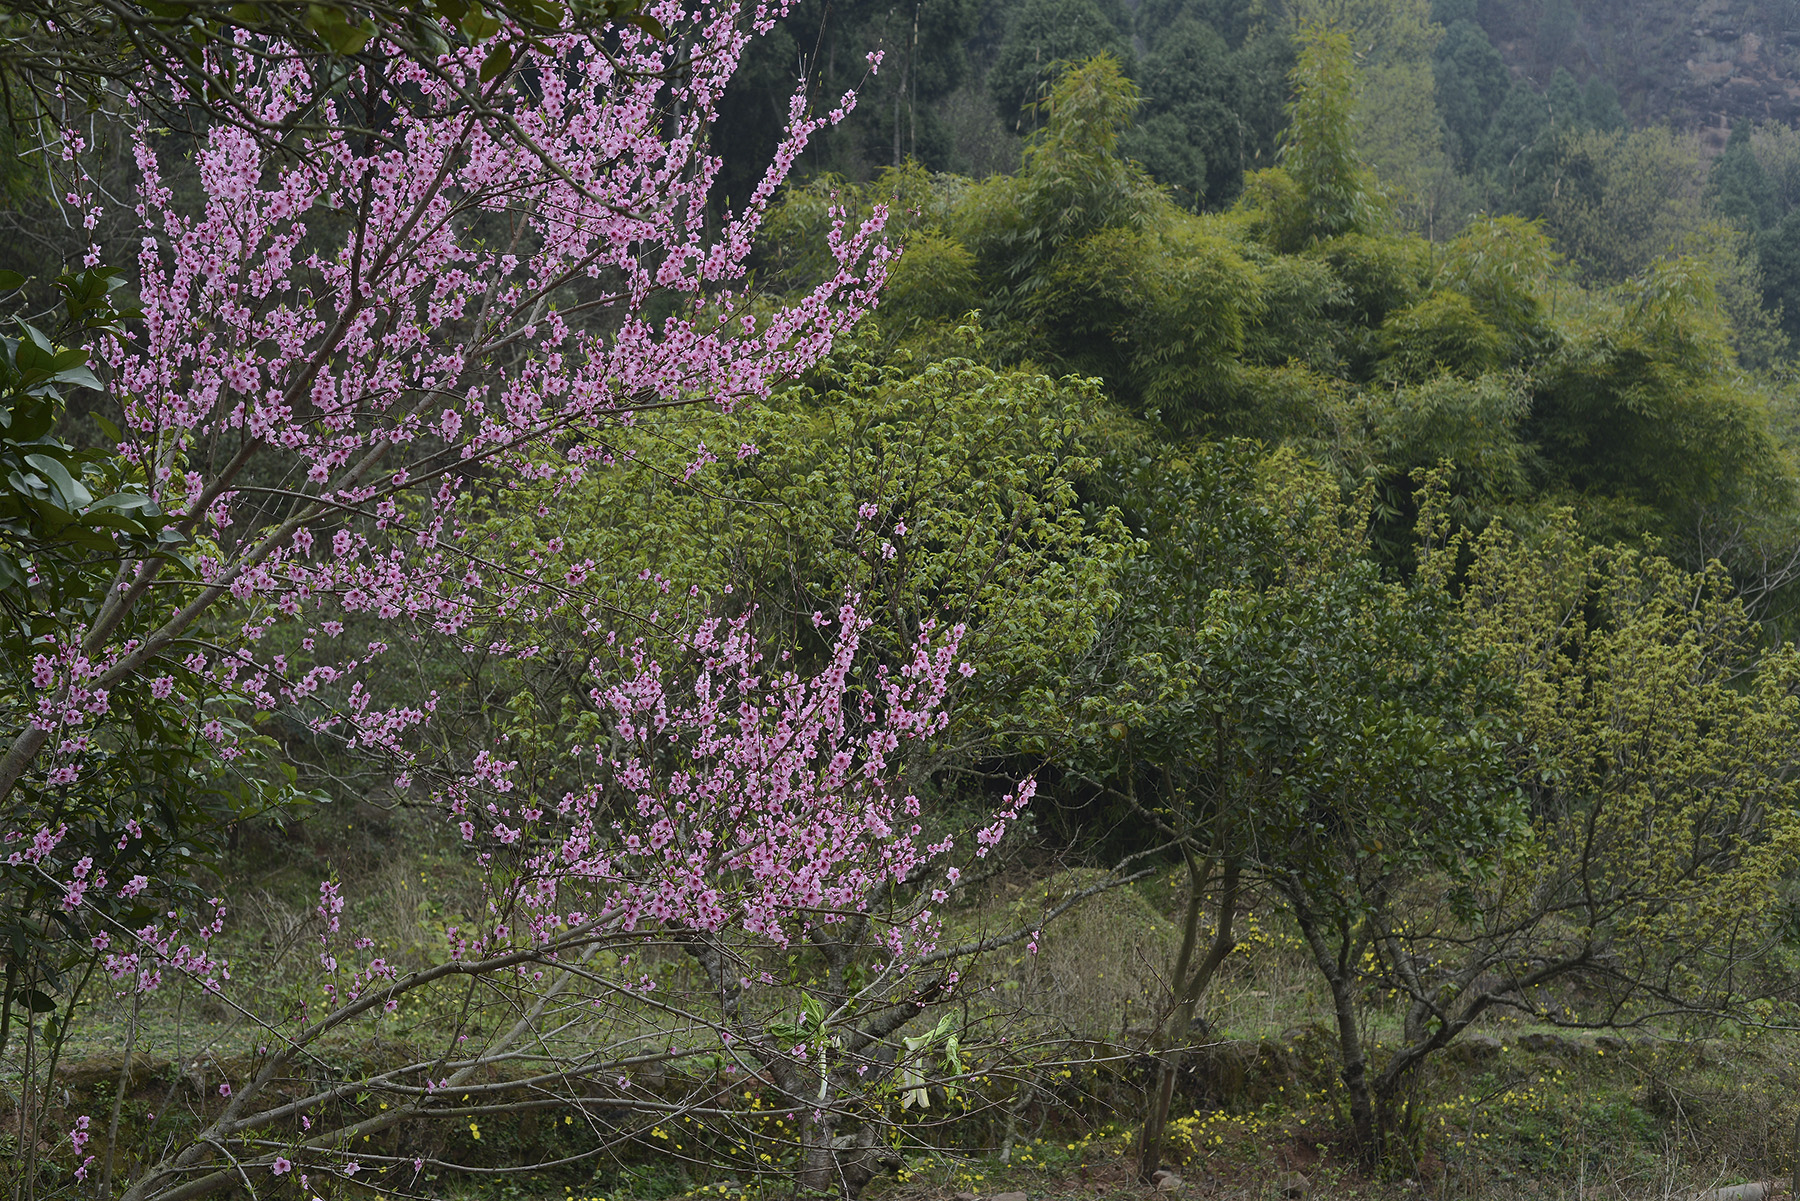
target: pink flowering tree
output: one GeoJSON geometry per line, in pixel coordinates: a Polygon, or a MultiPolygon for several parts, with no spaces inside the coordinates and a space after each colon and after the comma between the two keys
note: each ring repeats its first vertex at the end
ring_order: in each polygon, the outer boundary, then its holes
{"type": "MultiPolygon", "coordinates": [[[[623,673],[596,664],[592,699],[614,719],[590,787],[551,800],[514,789],[510,763],[478,755],[448,805],[482,864],[484,913],[444,932],[447,945],[436,965],[402,970],[348,924],[347,896],[334,880],[321,885],[315,924],[319,998],[278,1015],[242,1001],[228,964],[209,948],[224,925],[221,902],[201,924],[154,920],[135,930],[90,906],[104,976],[132,991],[190,987],[219,999],[257,1029],[255,1054],[195,1063],[215,1100],[200,1128],[143,1161],[122,1195],[167,1201],[271,1184],[289,1172],[314,1191],[333,1178],[415,1189],[421,1173],[474,1166],[483,1120],[540,1111],[578,1136],[508,1171],[592,1160],[628,1140],[668,1139],[667,1150],[715,1156],[754,1172],[774,1147],[811,1187],[847,1191],[867,1177],[861,1159],[893,1098],[896,1069],[918,1070],[920,1057],[898,1063],[891,1034],[956,988],[958,963],[1004,937],[965,947],[943,946],[935,913],[1029,799],[1029,787],[1008,798],[965,848],[923,835],[917,798],[892,790],[894,758],[942,729],[959,631],[923,637],[911,660],[862,688],[852,672],[863,622],[849,605],[825,627],[833,642],[827,665],[810,675],[764,659],[743,620],[700,624],[677,671],[622,646],[623,673]],[[407,1060],[334,1080],[309,1069],[350,1031],[424,1030],[407,1017],[417,1006],[442,1012],[461,1005],[463,1016],[407,1060]],[[784,963],[802,949],[822,955],[825,975],[809,993],[787,990],[784,963]],[[696,966],[688,973],[666,971],[672,953],[696,966]]],[[[80,1115],[69,1132],[81,1174],[106,1115],[80,1115]]],[[[88,893],[116,883],[90,877],[88,893]]]]}
{"type": "Polygon", "coordinates": [[[614,723],[586,785],[555,797],[522,790],[502,756],[471,750],[462,764],[421,754],[438,697],[385,690],[381,664],[403,642],[527,659],[540,648],[480,640],[483,631],[555,620],[599,649],[615,616],[594,598],[606,564],[488,558],[463,526],[471,490],[508,473],[604,471],[621,432],[648,411],[730,409],[809,367],[875,302],[887,258],[881,214],[830,231],[836,274],[802,297],[771,305],[736,290],[765,206],[809,137],[853,102],[816,115],[797,93],[788,132],[760,185],[739,211],[710,214],[706,131],[747,38],[770,29],[780,7],[663,3],[596,33],[513,31],[505,55],[464,45],[425,65],[380,44],[325,74],[256,33],[210,45],[205,69],[233,82],[234,116],[193,141],[132,125],[136,196],[112,196],[83,173],[88,143],[71,127],[57,145],[70,208],[93,230],[109,205],[131,205],[144,231],[135,269],[141,308],[118,305],[98,245],[64,282],[68,320],[6,343],[8,488],[0,515],[0,589],[9,617],[0,778],[13,947],[0,1026],[19,1013],[28,1097],[20,1121],[35,1130],[83,988],[199,991],[256,1032],[254,1055],[224,1070],[206,1123],[132,1159],[120,1153],[120,1112],[81,1116],[65,1134],[81,1179],[132,1198],[198,1196],[295,1173],[424,1172],[428,1155],[360,1144],[413,1123],[476,1122],[500,1096],[624,1138],[623,1115],[722,1111],[636,1082],[646,1069],[711,1053],[718,1071],[750,1073],[806,1126],[804,1165],[817,1185],[839,1169],[840,1130],[895,1065],[889,1034],[954,985],[959,948],[938,946],[932,911],[957,883],[944,857],[984,854],[1026,796],[1015,794],[964,848],[923,837],[911,798],[893,793],[894,752],[940,727],[957,636],[924,634],[913,658],[873,677],[850,672],[860,628],[852,607],[829,623],[833,650],[819,675],[762,663],[744,625],[700,625],[675,676],[644,657],[590,676],[590,698],[614,723]],[[166,870],[225,822],[287,799],[280,756],[257,722],[271,712],[391,767],[395,789],[428,796],[478,857],[484,895],[477,916],[446,932],[441,963],[404,971],[346,925],[344,894],[329,882],[318,900],[317,992],[279,1012],[260,1002],[215,948],[231,907],[166,870]],[[320,1046],[459,990],[466,997],[449,1042],[375,1074],[319,1085],[320,1046]],[[780,1016],[766,955],[807,944],[835,965],[833,1001],[780,1016]],[[119,415],[114,455],[75,450],[51,432],[64,392],[101,390],[119,415]],[[659,995],[645,959],[679,951],[707,983],[687,1004],[659,995]]]}
{"type": "MultiPolygon", "coordinates": [[[[31,687],[36,711],[0,757],[0,799],[32,771],[79,780],[85,748],[78,733],[126,681],[187,669],[266,707],[337,698],[344,737],[397,751],[431,706],[371,698],[365,681],[380,644],[329,653],[347,615],[404,623],[412,636],[452,639],[492,612],[537,614],[582,604],[575,581],[506,575],[462,543],[458,505],[475,473],[535,469],[523,451],[554,441],[574,474],[605,460],[607,431],[650,409],[701,404],[729,409],[810,365],[875,301],[888,251],[878,238],[883,216],[831,235],[839,273],[791,305],[759,309],[733,291],[768,200],[812,132],[845,112],[812,118],[796,94],[789,136],[744,210],[709,224],[705,198],[718,161],[705,153],[704,132],[752,25],[765,31],[778,13],[717,2],[687,16],[672,3],[657,12],[683,35],[658,40],[636,27],[543,40],[485,83],[480,54],[465,51],[460,88],[404,61],[352,68],[338,89],[315,92],[301,69],[244,55],[245,93],[271,125],[302,108],[326,112],[327,132],[276,148],[229,124],[203,139],[179,188],[151,128],[136,131],[142,320],[101,336],[100,355],[125,419],[118,447],[129,491],[160,515],[160,553],[128,553],[96,613],[41,640],[31,687]],[[182,641],[226,609],[236,624],[206,650],[182,641]],[[386,112],[376,133],[354,132],[336,119],[348,107],[386,112]],[[304,627],[294,653],[257,655],[272,629],[304,627]],[[647,312],[667,295],[675,313],[658,323],[647,312]]],[[[60,149],[76,172],[68,200],[93,226],[107,199],[78,176],[83,139],[70,129],[60,149]]]]}

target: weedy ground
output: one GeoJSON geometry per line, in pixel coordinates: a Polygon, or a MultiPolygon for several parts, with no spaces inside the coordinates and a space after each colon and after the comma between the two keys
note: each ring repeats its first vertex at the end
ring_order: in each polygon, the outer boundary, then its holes
{"type": "MultiPolygon", "coordinates": [[[[1169,1163],[1182,1179],[1167,1201],[1271,1201],[1303,1186],[1305,1198],[1454,1201],[1662,1201],[1719,1185],[1793,1177],[1800,1145],[1800,1035],[1729,1028],[1651,1028],[1598,1038],[1498,1018],[1433,1063],[1414,1097],[1409,1145],[1382,1171],[1364,1170],[1347,1141],[1327,1006],[1296,940],[1271,908],[1244,915],[1241,944],[1208,1000],[1209,1044],[1194,1053],[1179,1087],[1169,1163]]],[[[980,1096],[940,1097],[934,1109],[900,1115],[894,1138],[904,1166],[866,1188],[862,1201],[948,1201],[959,1193],[1025,1192],[1031,1201],[1163,1201],[1134,1178],[1133,1129],[1148,1081],[1146,1060],[1129,1052],[1154,1008],[1177,933],[1168,916],[1180,908],[1173,878],[1103,895],[1047,929],[1036,954],[1014,948],[968,982],[1030,1023],[1056,1051],[1028,1073],[1030,1097],[1004,1082],[980,1096]],[[1114,1049],[1083,1063],[1083,1048],[1114,1049]]],[[[476,876],[458,853],[379,811],[353,810],[303,828],[251,832],[228,895],[241,896],[230,949],[265,991],[302,997],[316,987],[305,956],[318,881],[336,871],[359,921],[392,952],[425,954],[480,896],[476,876]]],[[[781,1163],[792,1151],[773,1113],[765,1175],[710,1163],[679,1128],[578,1176],[412,1180],[403,1195],[478,1201],[773,1201],[793,1195],[781,1163]]],[[[244,1052],[251,1030],[214,1007],[153,1003],[137,1012],[139,1049],[168,1044],[178,1062],[207,1046],[220,1058],[244,1052]]],[[[953,922],[986,930],[1025,919],[1085,876],[1023,867],[953,922]]],[[[117,1060],[131,1011],[124,999],[97,995],[69,1061],[117,1060]]],[[[497,1122],[453,1134],[489,1164],[506,1160],[509,1141],[545,1137],[497,1122]]],[[[173,1075],[133,1098],[125,1120],[166,1107],[180,1083],[173,1075]]],[[[1365,1023],[1376,1052],[1393,1019],[1372,997],[1365,1023]]],[[[439,1017],[422,1011],[398,1020],[428,1032],[439,1017]]]]}

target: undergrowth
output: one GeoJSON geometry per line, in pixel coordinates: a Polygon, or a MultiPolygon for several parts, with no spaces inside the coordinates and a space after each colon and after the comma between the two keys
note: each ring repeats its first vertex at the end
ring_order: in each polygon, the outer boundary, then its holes
{"type": "MultiPolygon", "coordinates": [[[[1168,1161],[1191,1197],[1276,1198],[1303,1174],[1310,1198],[1428,1197],[1440,1201],[1675,1197],[1692,1188],[1792,1176],[1800,1142],[1800,1037],[1779,1031],[1657,1028],[1582,1034],[1497,1016],[1435,1060],[1418,1083],[1409,1114],[1412,1137],[1380,1172],[1362,1168],[1350,1144],[1326,1003],[1293,933],[1274,912],[1253,907],[1241,917],[1241,942],[1215,986],[1178,1090],[1168,1161]]],[[[868,1186],[868,1201],[1025,1191],[1035,1200],[1135,1190],[1133,1137],[1150,1071],[1141,1048],[1177,933],[1168,916],[1180,900],[1166,879],[1100,897],[1046,930],[1035,952],[1015,947],[992,959],[968,985],[980,1004],[1010,1011],[1026,1055],[992,1068],[923,1108],[892,1116],[889,1139],[902,1167],[868,1186]]],[[[231,926],[229,952],[267,1000],[304,1005],[311,907],[321,878],[337,873],[366,927],[399,963],[427,963],[479,892],[474,866],[401,815],[357,809],[299,827],[248,830],[222,884],[249,898],[231,926]]],[[[672,1121],[564,1171],[519,1177],[426,1174],[402,1190],[413,1196],[580,1201],[753,1200],[785,1196],[794,1147],[788,1114],[755,1114],[764,1143],[724,1145],[702,1124],[672,1121]]],[[[216,1006],[157,998],[136,1011],[138,1049],[156,1054],[144,1079],[132,1076],[121,1121],[142,1134],[196,1121],[209,1067],[247,1054],[258,1037],[255,1025],[216,1006]]],[[[467,1163],[502,1167],[513,1155],[579,1149],[585,1133],[567,1114],[473,1121],[447,1138],[467,1163]]],[[[88,1104],[110,1105],[133,1002],[118,994],[95,996],[69,1055],[71,1085],[88,1104]]],[[[994,883],[976,905],[948,916],[954,934],[1014,923],[1086,877],[1021,870],[994,883]]],[[[346,1063],[404,1053],[412,1040],[438,1034],[452,1015],[422,1009],[397,1015],[388,1046],[349,1043],[332,1051],[346,1063]]],[[[1363,1019],[1378,1061],[1398,1019],[1372,994],[1363,1019]]],[[[750,1114],[759,1103],[751,1081],[731,1085],[750,1114]]],[[[685,971],[676,953],[657,970],[685,971]]]]}

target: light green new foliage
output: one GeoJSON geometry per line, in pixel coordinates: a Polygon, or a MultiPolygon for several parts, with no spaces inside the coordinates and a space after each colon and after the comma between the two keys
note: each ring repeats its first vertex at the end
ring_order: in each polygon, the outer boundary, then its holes
{"type": "Polygon", "coordinates": [[[904,336],[917,333],[934,322],[953,320],[980,306],[979,283],[974,257],[962,244],[935,230],[922,230],[907,239],[904,254],[892,265],[880,307],[880,327],[891,335],[904,336]]]}
{"type": "Polygon", "coordinates": [[[1417,235],[1376,234],[1350,234],[1320,244],[1309,251],[1309,256],[1324,261],[1349,295],[1342,315],[1351,325],[1372,328],[1380,326],[1387,314],[1419,299],[1428,281],[1435,248],[1417,235]]]}
{"type": "Polygon", "coordinates": [[[1800,657],[1790,645],[1757,655],[1756,632],[1717,566],[1695,575],[1651,554],[1584,543],[1571,516],[1563,513],[1531,543],[1497,529],[1478,539],[1464,604],[1470,642],[1515,684],[1522,737],[1514,746],[1515,766],[1530,801],[1534,834],[1494,884],[1488,931],[1532,929],[1528,952],[1539,963],[1568,962],[1597,981],[1594,1021],[1610,1006],[1665,1005],[1730,1010],[1769,990],[1754,958],[1768,947],[1780,915],[1768,899],[1800,859],[1800,770],[1791,751],[1800,732],[1800,657]]]}
{"type": "Polygon", "coordinates": [[[948,231],[973,252],[994,305],[1003,309],[1030,299],[1044,282],[1050,262],[1059,250],[1103,229],[1142,229],[1174,207],[1140,166],[1119,157],[1119,140],[1138,107],[1139,95],[1116,58],[1102,54],[1072,67],[1055,86],[1046,105],[1046,122],[1027,142],[1022,169],[1012,177],[996,177],[968,189],[947,221],[948,231]]]}
{"type": "Polygon", "coordinates": [[[1071,365],[1116,380],[1121,390],[1178,429],[1202,425],[1234,379],[1248,330],[1264,316],[1263,277],[1240,253],[1242,246],[1217,231],[1218,222],[1172,211],[1150,229],[1108,229],[1068,247],[1052,262],[1032,309],[1037,326],[1054,333],[1071,365]]]}
{"type": "Polygon", "coordinates": [[[651,572],[670,581],[666,599],[639,598],[637,608],[736,614],[754,606],[764,630],[806,653],[816,611],[834,612],[850,594],[873,623],[863,642],[875,661],[899,663],[925,622],[968,625],[961,652],[977,673],[960,686],[946,758],[1043,743],[1043,730],[1055,723],[1068,664],[1086,649],[1116,598],[1115,572],[1129,540],[1115,514],[1084,512],[1075,488],[1096,466],[1084,438],[1105,425],[1104,408],[1092,383],[948,358],[915,371],[844,354],[812,381],[706,425],[705,440],[723,462],[683,478],[696,449],[643,428],[616,464],[562,488],[552,510],[563,531],[562,555],[570,564],[592,558],[616,578],[651,572]]]}
{"type": "Polygon", "coordinates": [[[1356,85],[1350,40],[1344,32],[1314,27],[1307,30],[1300,58],[1291,76],[1294,98],[1289,107],[1290,124],[1282,137],[1281,169],[1294,182],[1292,193],[1277,192],[1278,207],[1270,214],[1269,231],[1272,246],[1289,253],[1318,241],[1346,234],[1373,230],[1386,208],[1376,180],[1357,154],[1354,109],[1356,85]]]}
{"type": "Polygon", "coordinates": [[[1476,220],[1446,248],[1434,282],[1436,288],[1460,292],[1468,297],[1482,317],[1508,337],[1510,353],[1520,356],[1539,333],[1544,295],[1552,284],[1560,261],[1540,223],[1509,216],[1476,220]]]}
{"type": "Polygon", "coordinates": [[[1378,339],[1383,357],[1381,373],[1397,381],[1417,382],[1442,373],[1470,376],[1497,369],[1503,361],[1507,340],[1491,322],[1484,318],[1466,294],[1453,291],[1438,291],[1417,303],[1390,315],[1382,327],[1378,339]]]}
{"type": "Polygon", "coordinates": [[[1718,306],[1709,266],[1699,259],[1661,259],[1619,292],[1612,304],[1597,303],[1558,328],[1559,344],[1536,371],[1530,434],[1555,472],[1552,481],[1584,495],[1587,528],[1612,536],[1651,532],[1679,538],[1699,523],[1734,522],[1753,515],[1791,511],[1794,477],[1789,452],[1774,439],[1764,401],[1740,377],[1718,306]]]}
{"type": "Polygon", "coordinates": [[[1490,372],[1469,380],[1444,373],[1385,392],[1366,391],[1353,394],[1343,406],[1361,438],[1354,445],[1340,446],[1337,458],[1343,469],[1356,468],[1387,483],[1388,499],[1401,495],[1418,470],[1448,462],[1443,479],[1451,486],[1450,506],[1460,522],[1481,525],[1527,488],[1532,458],[1520,434],[1530,403],[1518,379],[1490,372]]]}

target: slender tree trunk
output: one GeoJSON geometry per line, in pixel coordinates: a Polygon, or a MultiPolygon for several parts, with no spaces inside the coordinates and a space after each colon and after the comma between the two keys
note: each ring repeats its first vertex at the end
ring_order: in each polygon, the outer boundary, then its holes
{"type": "Polygon", "coordinates": [[[910,83],[910,92],[908,104],[909,150],[909,158],[917,159],[916,134],[917,73],[914,60],[917,51],[918,39],[919,12],[923,0],[919,0],[915,4],[912,33],[908,56],[908,79],[910,83]]]}
{"type": "Polygon", "coordinates": [[[113,1194],[113,1183],[115,1168],[119,1158],[118,1141],[124,1098],[130,1087],[136,1039],[138,1034],[143,992],[134,990],[132,1007],[120,1073],[111,1110],[105,1147],[106,1160],[102,1167],[98,1196],[104,1201],[109,1201],[113,1194]]]}
{"type": "Polygon", "coordinates": [[[902,164],[902,112],[907,90],[907,78],[910,61],[903,61],[900,78],[896,89],[893,108],[893,167],[897,170],[902,164]]]}
{"type": "Polygon", "coordinates": [[[1205,957],[1196,968],[1191,962],[1199,940],[1199,919],[1203,906],[1203,894],[1211,876],[1211,860],[1199,861],[1184,847],[1192,894],[1186,911],[1186,925],[1173,979],[1172,1023],[1166,1019],[1156,1032],[1157,1074],[1140,1142],[1138,1176],[1146,1182],[1157,1171],[1162,1159],[1174,1088],[1185,1058],[1187,1040],[1201,1000],[1219,968],[1235,947],[1233,925],[1239,892],[1240,870],[1236,863],[1228,861],[1223,870],[1215,920],[1214,937],[1205,957]]]}
{"type": "Polygon", "coordinates": [[[1333,955],[1318,917],[1290,891],[1289,901],[1297,923],[1329,987],[1339,1036],[1343,1081],[1346,1089],[1352,1127],[1364,1164],[1374,1166],[1381,1158],[1380,1135],[1370,1085],[1367,1057],[1356,1021],[1354,998],[1355,976],[1353,971],[1359,943],[1347,928],[1338,930],[1338,953],[1333,955]]]}

